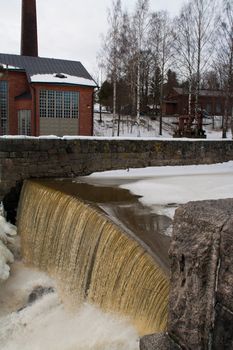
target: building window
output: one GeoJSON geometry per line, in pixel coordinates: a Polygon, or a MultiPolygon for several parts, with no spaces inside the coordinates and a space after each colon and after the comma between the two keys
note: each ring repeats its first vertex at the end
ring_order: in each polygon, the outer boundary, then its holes
{"type": "Polygon", "coordinates": [[[79,112],[79,92],[67,91],[44,90],[40,90],[40,117],[45,118],[78,118],[79,112]]]}
{"type": "Polygon", "coordinates": [[[8,130],[8,82],[6,81],[0,81],[0,135],[6,135],[8,130]]]}
{"type": "Polygon", "coordinates": [[[18,131],[19,135],[31,135],[31,110],[19,110],[18,113],[18,131]]]}

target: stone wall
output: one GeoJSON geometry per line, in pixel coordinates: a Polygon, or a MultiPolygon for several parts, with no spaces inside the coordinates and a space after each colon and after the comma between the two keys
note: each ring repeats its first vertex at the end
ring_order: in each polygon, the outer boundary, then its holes
{"type": "Polygon", "coordinates": [[[148,140],[138,139],[134,140],[77,138],[72,140],[66,140],[57,138],[53,139],[31,138],[0,138],[0,200],[14,187],[25,179],[43,177],[70,177],[89,174],[96,171],[151,166],[172,165],[213,163],[231,160],[233,159],[233,141],[203,141],[157,140],[148,140]]]}
{"type": "Polygon", "coordinates": [[[151,336],[143,338],[141,342],[141,350],[150,350],[154,349],[165,350],[175,349],[198,350],[233,350],[233,256],[232,252],[233,242],[233,199],[214,201],[191,202],[177,209],[174,221],[173,238],[170,250],[171,266],[171,288],[169,308],[168,334],[151,336]],[[155,348],[154,344],[159,344],[155,348]]]}

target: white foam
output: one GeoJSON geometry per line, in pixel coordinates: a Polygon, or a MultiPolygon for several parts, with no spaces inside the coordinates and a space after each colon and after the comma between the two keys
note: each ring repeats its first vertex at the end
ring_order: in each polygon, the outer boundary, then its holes
{"type": "Polygon", "coordinates": [[[10,321],[6,319],[5,325],[1,324],[0,340],[2,350],[39,350],[43,349],[52,350],[98,350],[134,350],[138,349],[137,335],[133,328],[126,323],[109,314],[105,314],[93,306],[87,304],[83,305],[79,311],[72,315],[66,311],[55,293],[45,296],[33,305],[21,311],[10,316],[10,321]]]}
{"type": "Polygon", "coordinates": [[[0,338],[1,350],[39,350],[43,349],[50,350],[138,350],[139,346],[138,335],[134,328],[124,319],[112,314],[103,312],[99,309],[89,304],[83,304],[79,309],[72,313],[66,309],[60,301],[56,292],[45,295],[34,303],[18,312],[12,312],[11,303],[14,304],[15,309],[25,305],[29,292],[36,286],[40,285],[45,286],[49,286],[54,283],[45,274],[29,268],[18,262],[13,265],[13,273],[6,283],[4,290],[0,291],[0,305],[8,305],[6,314],[0,316],[0,338]]]}

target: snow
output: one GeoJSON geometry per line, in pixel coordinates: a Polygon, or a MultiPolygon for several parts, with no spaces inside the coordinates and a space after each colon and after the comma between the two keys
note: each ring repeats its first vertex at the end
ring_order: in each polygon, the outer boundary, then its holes
{"type": "MultiPolygon", "coordinates": [[[[159,134],[159,122],[156,120],[152,120],[146,116],[140,116],[140,139],[153,139],[158,140],[162,138],[166,138],[170,139],[174,131],[174,125],[167,122],[171,121],[169,118],[164,126],[163,133],[162,137],[159,134]]],[[[120,139],[139,139],[138,134],[138,126],[136,121],[136,117],[129,116],[125,115],[120,117],[119,133],[119,137],[117,137],[118,120],[115,121],[114,128],[114,136],[120,139]]],[[[97,113],[95,113],[94,118],[94,136],[105,137],[112,137],[113,118],[112,114],[102,114],[102,121],[100,121],[100,115],[97,113]]]]}
{"type": "Polygon", "coordinates": [[[156,167],[111,171],[100,173],[94,173],[87,177],[93,183],[97,184],[103,182],[108,183],[111,178],[111,184],[118,184],[122,188],[127,189],[132,193],[141,197],[139,199],[143,204],[150,207],[152,212],[169,216],[172,218],[178,205],[192,201],[216,199],[233,198],[233,161],[230,162],[208,165],[176,166],[156,167]]]}
{"type": "MultiPolygon", "coordinates": [[[[197,139],[183,138],[173,139],[173,135],[177,125],[173,123],[177,122],[177,118],[173,117],[163,117],[163,128],[162,135],[159,135],[159,116],[154,121],[148,116],[140,116],[140,139],[149,139],[158,140],[162,139],[165,140],[186,141],[186,140],[198,142],[199,141],[203,141],[203,139],[197,139]]],[[[112,135],[113,118],[112,114],[107,114],[103,113],[100,121],[100,114],[95,112],[94,119],[94,135],[101,137],[111,137],[112,135]]],[[[137,135],[138,133],[138,127],[135,118],[130,116],[121,116],[120,120],[119,131],[119,135],[121,139],[123,138],[138,139],[137,135]]],[[[222,117],[216,116],[211,119],[204,120],[204,124],[209,124],[204,126],[206,132],[207,138],[206,140],[215,140],[217,139],[222,140],[222,132],[221,127],[222,121],[222,117]]],[[[117,135],[118,122],[116,119],[114,127],[114,135],[117,135]]],[[[227,139],[232,139],[232,135],[230,131],[227,134],[227,139]]]]}
{"type": "Polygon", "coordinates": [[[72,76],[65,73],[58,73],[60,74],[65,76],[64,78],[58,77],[56,75],[57,73],[53,73],[55,74],[40,74],[32,75],[30,78],[32,83],[33,82],[47,83],[70,84],[79,85],[95,87],[97,86],[95,82],[93,80],[75,76],[72,76]]]}
{"type": "Polygon", "coordinates": [[[10,65],[5,65],[7,64],[0,63],[0,66],[4,68],[3,69],[17,70],[21,70],[22,68],[10,65]]]}
{"type": "Polygon", "coordinates": [[[117,178],[123,178],[127,180],[130,179],[130,180],[140,178],[149,178],[165,176],[167,177],[172,176],[197,175],[211,174],[218,173],[229,173],[233,172],[233,160],[228,162],[211,164],[197,165],[173,166],[148,167],[142,168],[135,168],[106,171],[93,173],[87,177],[92,178],[96,179],[105,177],[110,178],[110,177],[117,178]]]}
{"type": "MultiPolygon", "coordinates": [[[[95,113],[99,113],[100,109],[100,104],[99,103],[95,103],[94,106],[94,111],[95,113]]],[[[101,111],[102,109],[102,113],[108,113],[108,114],[111,112],[108,112],[105,106],[102,106],[101,111]]]]}
{"type": "Polygon", "coordinates": [[[5,280],[8,279],[10,272],[10,268],[8,264],[9,263],[13,263],[14,259],[13,255],[8,248],[4,245],[2,241],[0,239],[0,283],[5,280]]]}
{"type": "Polygon", "coordinates": [[[9,249],[7,248],[7,244],[8,242],[12,242],[12,237],[16,235],[16,227],[13,225],[7,222],[2,214],[2,205],[0,208],[0,283],[8,278],[10,273],[10,268],[8,264],[13,263],[14,259],[13,255],[9,249]]]}

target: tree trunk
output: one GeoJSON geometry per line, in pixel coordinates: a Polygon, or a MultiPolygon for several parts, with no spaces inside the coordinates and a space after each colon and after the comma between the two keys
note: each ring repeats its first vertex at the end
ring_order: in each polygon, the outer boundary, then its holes
{"type": "Polygon", "coordinates": [[[163,54],[162,63],[161,76],[161,80],[160,97],[160,112],[159,129],[159,135],[162,135],[162,131],[163,113],[163,102],[164,84],[164,79],[165,61],[165,54],[164,52],[165,48],[165,44],[163,41],[163,54]]]}
{"type": "Polygon", "coordinates": [[[162,135],[162,129],[163,113],[163,82],[161,85],[160,100],[160,111],[159,126],[159,135],[162,135]]]}
{"type": "Polygon", "coordinates": [[[137,136],[140,137],[140,90],[141,86],[140,71],[140,52],[139,54],[138,60],[137,73],[137,130],[137,136]]]}
{"type": "Polygon", "coordinates": [[[222,138],[226,138],[227,136],[228,125],[229,113],[230,111],[231,119],[231,131],[232,129],[232,102],[230,104],[230,101],[232,101],[232,80],[233,81],[232,77],[233,73],[232,75],[233,54],[233,39],[231,42],[231,49],[229,63],[228,77],[227,86],[226,96],[225,105],[224,115],[223,124],[223,129],[222,138]]]}
{"type": "Polygon", "coordinates": [[[100,101],[99,108],[99,123],[102,123],[102,105],[100,101]]]}
{"type": "Polygon", "coordinates": [[[116,79],[114,76],[113,87],[113,115],[112,130],[112,136],[114,136],[115,130],[116,113],[116,79]]]}
{"type": "Polygon", "coordinates": [[[190,79],[189,84],[188,99],[188,115],[191,116],[192,112],[191,108],[192,100],[192,83],[190,79]]]}
{"type": "Polygon", "coordinates": [[[197,66],[197,75],[196,90],[195,107],[195,117],[197,117],[199,104],[200,85],[200,74],[201,56],[201,21],[201,17],[200,19],[201,14],[199,12],[198,30],[198,49],[197,66]]]}
{"type": "Polygon", "coordinates": [[[227,94],[225,102],[224,115],[223,120],[223,124],[222,137],[224,140],[227,136],[228,124],[228,100],[229,102],[228,94],[227,94]]]}
{"type": "Polygon", "coordinates": [[[118,137],[120,134],[120,122],[121,116],[119,112],[118,117],[118,122],[117,135],[118,137]]]}
{"type": "MultiPolygon", "coordinates": [[[[231,115],[230,121],[230,125],[232,137],[233,140],[233,115],[231,115]]],[[[233,114],[233,111],[232,112],[233,114]]]]}

